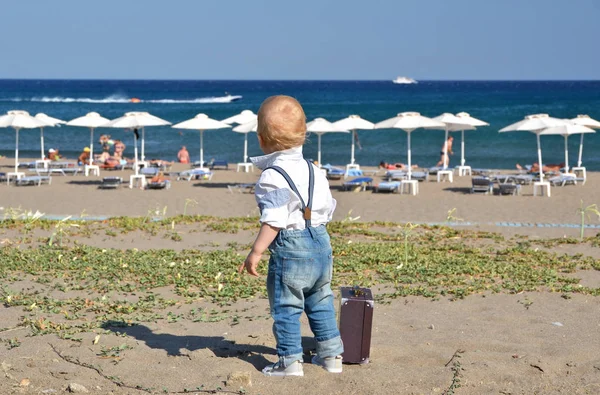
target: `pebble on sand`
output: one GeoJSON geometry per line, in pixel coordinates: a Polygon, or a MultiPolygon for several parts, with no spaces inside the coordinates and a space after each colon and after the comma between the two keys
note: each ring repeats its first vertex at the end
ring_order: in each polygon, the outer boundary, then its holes
{"type": "Polygon", "coordinates": [[[88,389],[82,385],[77,383],[70,383],[67,388],[67,392],[68,391],[72,393],[89,393],[88,389]]]}
{"type": "Polygon", "coordinates": [[[243,372],[237,371],[229,374],[227,378],[226,385],[229,386],[236,385],[236,384],[244,386],[249,387],[252,385],[251,380],[251,376],[249,372],[243,372]]]}

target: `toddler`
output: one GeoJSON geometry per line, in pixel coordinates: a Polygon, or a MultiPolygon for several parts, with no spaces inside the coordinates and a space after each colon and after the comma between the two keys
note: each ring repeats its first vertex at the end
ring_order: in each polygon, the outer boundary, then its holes
{"type": "Polygon", "coordinates": [[[256,199],[261,213],[261,228],[252,248],[240,270],[246,269],[249,274],[257,276],[257,267],[264,251],[268,248],[271,254],[268,267],[267,288],[279,361],[264,368],[263,373],[268,376],[303,376],[300,316],[305,311],[315,338],[317,355],[312,358],[312,363],[320,366],[332,373],[341,373],[343,347],[336,321],[332,292],[330,286],[333,266],[332,251],[330,239],[325,226],[331,219],[336,203],[332,197],[325,174],[303,158],[302,149],[306,134],[306,118],[301,105],[293,98],[286,96],[273,96],[264,101],[258,113],[258,139],[260,147],[266,155],[251,159],[255,166],[264,170],[255,188],[256,199]]]}

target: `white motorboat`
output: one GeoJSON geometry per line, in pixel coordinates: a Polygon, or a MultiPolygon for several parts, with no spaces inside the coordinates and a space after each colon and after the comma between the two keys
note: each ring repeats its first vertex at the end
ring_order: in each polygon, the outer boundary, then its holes
{"type": "Polygon", "coordinates": [[[398,77],[392,81],[395,84],[415,84],[419,83],[415,80],[411,78],[399,76],[400,77],[398,77]]]}

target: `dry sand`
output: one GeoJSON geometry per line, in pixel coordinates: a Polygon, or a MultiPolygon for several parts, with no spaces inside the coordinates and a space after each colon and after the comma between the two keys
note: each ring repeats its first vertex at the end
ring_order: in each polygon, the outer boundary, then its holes
{"type": "MultiPolygon", "coordinates": [[[[455,177],[454,183],[421,182],[418,196],[365,192],[346,192],[341,190],[343,180],[331,181],[333,194],[338,203],[334,220],[342,220],[348,216],[360,217],[360,221],[375,221],[441,223],[446,222],[449,211],[454,209],[453,216],[477,229],[490,230],[511,234],[525,234],[535,237],[578,236],[578,230],[567,228],[523,227],[511,228],[494,226],[497,222],[563,224],[576,224],[581,221],[577,211],[582,201],[584,205],[600,203],[600,173],[588,173],[588,179],[585,185],[558,187],[552,188],[552,198],[534,197],[532,186],[524,186],[521,196],[470,195],[470,177],[455,177]]],[[[97,188],[104,176],[120,176],[127,182],[133,171],[102,171],[101,177],[67,176],[52,176],[52,185],[19,187],[0,185],[1,197],[0,204],[4,209],[19,207],[52,215],[64,216],[69,215],[78,216],[83,213],[90,216],[146,216],[151,211],[161,210],[166,207],[168,216],[185,213],[229,217],[258,216],[254,195],[237,191],[233,193],[226,187],[240,183],[255,183],[260,172],[237,173],[233,163],[228,170],[215,170],[215,174],[211,181],[173,181],[170,190],[150,190],[130,189],[125,186],[116,190],[102,190],[97,188]],[[190,198],[196,201],[198,205],[189,205],[190,198]]],[[[2,159],[0,163],[0,171],[11,171],[11,159],[2,159]]],[[[175,164],[173,171],[187,169],[183,165],[175,164]]],[[[595,235],[599,230],[591,228],[585,235],[595,235]]],[[[590,217],[588,223],[600,224],[597,218],[590,217]]],[[[382,177],[374,176],[374,184],[378,183],[382,177]]]]}
{"type": "MultiPolygon", "coordinates": [[[[210,390],[219,387],[226,391],[237,391],[241,385],[248,394],[441,394],[451,386],[454,368],[461,367],[461,387],[454,391],[458,394],[600,394],[600,298],[575,294],[568,300],[557,294],[539,292],[514,295],[478,295],[455,301],[410,297],[375,306],[370,364],[345,366],[343,375],[333,375],[306,363],[304,378],[265,378],[259,372],[266,362],[276,360],[267,300],[260,298],[239,302],[230,309],[245,310],[257,318],[233,326],[227,321],[209,323],[185,321],[172,323],[162,321],[112,330],[123,332],[125,336],[103,335],[98,345],[93,345],[94,333],[84,333],[81,344],[59,339],[54,335],[25,337],[27,330],[22,328],[0,333],[0,339],[20,338],[22,345],[9,351],[0,343],[0,393],[61,394],[74,381],[96,394],[142,394],[140,389],[119,387],[104,377],[117,376],[128,386],[153,387],[155,391],[180,392],[203,385],[210,390]],[[99,345],[109,347],[124,344],[132,347],[117,364],[97,358],[99,345]],[[231,372],[242,372],[250,377],[252,385],[239,381],[224,383],[231,372]]],[[[522,196],[501,196],[469,195],[469,178],[456,178],[454,183],[422,183],[419,196],[339,191],[340,181],[332,182],[333,193],[339,204],[335,219],[360,216],[360,221],[445,222],[449,210],[455,209],[454,216],[475,224],[471,227],[533,237],[578,236],[578,229],[525,227],[515,228],[495,226],[493,222],[552,223],[578,223],[577,210],[581,200],[587,205],[600,202],[600,174],[589,174],[587,185],[552,188],[552,198],[531,197],[531,187],[526,187],[522,196]]],[[[258,173],[237,173],[218,169],[212,181],[174,181],[172,189],[155,191],[134,189],[99,190],[97,177],[53,176],[52,186],[30,187],[1,186],[0,206],[35,210],[54,215],[79,215],[83,212],[95,216],[143,216],[153,209],[167,207],[167,215],[183,214],[187,199],[195,199],[199,205],[187,207],[187,213],[220,216],[257,216],[252,194],[227,191],[227,185],[256,181],[258,173]]],[[[116,248],[223,248],[229,242],[250,243],[255,235],[246,231],[234,235],[188,233],[179,244],[162,238],[138,237],[134,234],[108,240],[104,238],[82,239],[81,243],[116,248]]],[[[22,307],[0,307],[0,329],[16,326],[22,313],[22,307]]],[[[585,286],[600,288],[600,275],[594,271],[573,273],[585,286]]],[[[582,253],[599,258],[598,248],[560,245],[556,252],[582,253]]],[[[303,317],[306,350],[312,349],[307,322],[303,317]]],[[[15,290],[33,285],[23,282],[9,285],[15,290]]],[[[131,172],[103,172],[102,176],[115,175],[128,176],[131,172]]],[[[200,306],[182,305],[173,310],[178,312],[200,306]]],[[[588,229],[585,234],[595,235],[599,230],[588,229]]],[[[173,292],[165,288],[161,293],[167,297],[173,292]]]]}

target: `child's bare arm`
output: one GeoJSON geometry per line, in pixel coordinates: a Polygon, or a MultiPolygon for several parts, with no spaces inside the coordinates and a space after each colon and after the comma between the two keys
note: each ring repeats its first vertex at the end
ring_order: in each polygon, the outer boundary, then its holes
{"type": "Polygon", "coordinates": [[[277,235],[280,229],[271,226],[265,223],[262,223],[259,233],[254,243],[252,248],[245,261],[239,268],[239,273],[241,274],[245,268],[250,275],[259,276],[256,270],[263,253],[273,241],[277,235]]]}

